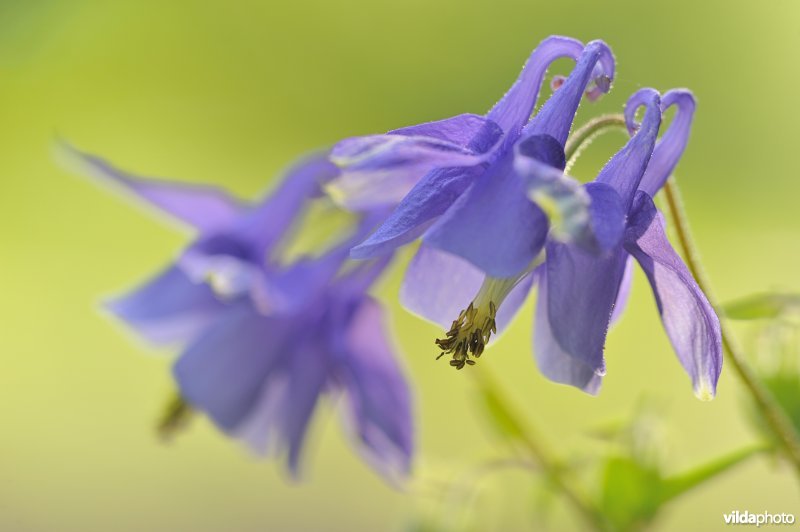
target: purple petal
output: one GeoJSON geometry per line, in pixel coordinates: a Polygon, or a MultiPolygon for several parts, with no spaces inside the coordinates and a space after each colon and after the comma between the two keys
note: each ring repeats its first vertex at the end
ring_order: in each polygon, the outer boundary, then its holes
{"type": "MultiPolygon", "coordinates": [[[[486,277],[479,269],[463,259],[429,246],[422,244],[406,270],[400,294],[400,301],[406,309],[447,329],[462,310],[466,308],[476,295],[486,277]]],[[[532,275],[528,274],[514,287],[499,307],[496,321],[498,330],[496,336],[499,336],[511,321],[527,297],[532,283],[532,275]]]]}
{"type": "Polygon", "coordinates": [[[547,260],[545,264],[547,272],[548,316],[553,338],[565,352],[599,374],[604,371],[603,351],[610,318],[624,272],[626,253],[620,248],[607,255],[599,257],[590,255],[571,245],[550,242],[547,247],[547,260]]]}
{"type": "Polygon", "coordinates": [[[547,218],[540,208],[528,199],[523,181],[513,169],[513,157],[509,156],[496,163],[485,173],[477,178],[475,182],[431,228],[422,239],[428,244],[467,260],[491,277],[513,277],[525,270],[538,255],[544,244],[548,228],[547,218]]]}
{"type": "Polygon", "coordinates": [[[330,376],[330,363],[325,357],[326,353],[321,351],[324,347],[316,345],[312,342],[307,342],[295,348],[288,362],[289,381],[288,390],[281,414],[281,431],[284,438],[287,452],[287,461],[290,472],[295,476],[299,475],[300,462],[310,420],[321,394],[330,376]]]}
{"type": "Polygon", "coordinates": [[[294,313],[318,300],[326,291],[335,290],[338,297],[361,296],[366,292],[391,261],[391,254],[380,259],[361,263],[339,276],[349,256],[350,248],[386,216],[384,212],[375,212],[362,218],[352,233],[320,255],[313,258],[303,258],[280,270],[273,269],[258,277],[253,285],[251,294],[255,305],[262,313],[272,315],[294,313]]]}
{"type": "Polygon", "coordinates": [[[651,158],[661,121],[660,98],[658,92],[653,89],[642,89],[637,97],[646,105],[646,110],[642,125],[635,134],[628,142],[602,169],[595,181],[609,185],[615,189],[622,200],[625,212],[629,210],[635,192],[651,158]]]}
{"type": "Polygon", "coordinates": [[[327,153],[306,157],[289,169],[275,190],[268,193],[255,208],[239,221],[236,232],[238,238],[251,244],[256,256],[261,260],[269,249],[281,240],[304,211],[303,208],[307,202],[321,193],[321,188],[338,174],[338,170],[327,158],[327,153]]]}
{"type": "Polygon", "coordinates": [[[595,78],[599,78],[598,87],[602,86],[606,91],[610,88],[610,81],[614,75],[614,60],[610,48],[602,41],[596,40],[587,44],[577,61],[577,63],[569,77],[542,107],[523,131],[523,136],[538,135],[544,134],[552,136],[563,146],[569,134],[575,114],[589,82],[595,78]],[[600,69],[595,68],[599,63],[600,69]]]}
{"type": "Polygon", "coordinates": [[[624,230],[626,214],[623,208],[622,200],[615,190],[609,186],[601,183],[592,182],[585,184],[585,189],[590,198],[589,213],[589,230],[584,233],[583,238],[576,239],[576,243],[595,253],[606,252],[613,249],[621,242],[624,230]]]}
{"type": "Polygon", "coordinates": [[[510,89],[488,114],[488,118],[498,124],[506,133],[503,143],[503,149],[508,149],[518,137],[520,132],[531,116],[545,73],[552,62],[563,57],[578,58],[583,48],[582,43],[574,39],[557,36],[551,36],[541,42],[531,54],[518,78],[510,89]]]}
{"type": "Polygon", "coordinates": [[[619,244],[623,233],[625,216],[619,196],[610,186],[598,183],[589,183],[584,187],[577,181],[567,176],[558,168],[544,164],[521,149],[535,139],[543,138],[550,139],[560,147],[551,136],[531,136],[519,144],[514,162],[515,170],[525,182],[529,198],[537,203],[547,214],[551,226],[550,237],[562,242],[572,242],[590,252],[597,254],[610,250],[619,244]]]}
{"type": "Polygon", "coordinates": [[[699,398],[706,400],[713,398],[722,365],[722,346],[719,320],[708,300],[677,253],[673,250],[667,238],[663,216],[657,211],[650,197],[645,192],[638,192],[626,234],[626,249],[635,257],[646,274],[652,286],[663,324],[679,360],[692,379],[695,393],[699,398]]]}
{"type": "Polygon", "coordinates": [[[533,341],[533,350],[537,364],[543,375],[552,381],[577,387],[593,395],[598,394],[602,379],[602,371],[597,371],[580,360],[563,350],[554,335],[548,313],[548,286],[546,268],[541,268],[539,274],[539,289],[535,319],[533,341]]]}
{"type": "Polygon", "coordinates": [[[388,340],[380,305],[371,299],[365,299],[359,306],[352,317],[347,334],[348,354],[341,364],[340,373],[346,393],[348,417],[362,453],[374,467],[391,479],[398,479],[408,475],[414,446],[410,391],[400,369],[388,340]]]}
{"type": "MultiPolygon", "coordinates": [[[[672,106],[677,106],[676,114],[669,128],[662,136],[657,143],[645,173],[638,187],[652,197],[658,192],[672,173],[687,146],[696,104],[692,93],[686,89],[676,89],[668,92],[662,98],[661,105],[662,113],[672,106]]],[[[634,120],[636,111],[646,97],[641,90],[632,96],[626,104],[625,115],[629,130],[634,131],[638,126],[634,120]]]]}
{"type": "Polygon", "coordinates": [[[300,259],[287,268],[258,277],[255,283],[251,284],[253,301],[260,312],[267,315],[291,314],[297,312],[306,307],[320,297],[340,270],[348,256],[349,247],[340,246],[333,249],[319,257],[310,259],[300,259]]]}
{"type": "Polygon", "coordinates": [[[164,344],[189,341],[214,319],[224,307],[207,285],[192,282],[180,268],[171,266],[152,280],[126,295],[109,301],[105,305],[109,310],[132,327],[148,341],[154,344],[164,344]]]}
{"type": "Polygon", "coordinates": [[[292,342],[297,340],[298,330],[289,321],[267,318],[257,313],[247,301],[229,309],[186,349],[175,365],[174,373],[182,394],[191,405],[207,413],[223,430],[232,431],[239,427],[257,403],[269,374],[280,358],[293,352],[292,342]]]}
{"type": "Polygon", "coordinates": [[[164,180],[140,178],[116,168],[101,158],[81,152],[67,144],[62,144],[62,148],[69,158],[79,166],[81,171],[109,184],[121,187],[127,192],[150,205],[200,231],[218,230],[233,223],[244,209],[244,204],[233,198],[221,189],[211,186],[172,182],[164,180]]]}
{"type": "Polygon", "coordinates": [[[355,210],[384,205],[396,205],[423,176],[436,169],[475,166],[487,160],[503,132],[497,124],[478,115],[464,114],[445,120],[399,129],[386,134],[347,139],[337,144],[331,152],[331,160],[342,169],[342,174],[328,185],[327,191],[338,203],[355,210]]]}
{"type": "Polygon", "coordinates": [[[478,115],[466,113],[447,119],[410,126],[390,131],[388,135],[399,135],[411,138],[437,140],[444,145],[451,145],[456,149],[467,153],[480,154],[489,152],[495,145],[503,133],[503,129],[491,119],[478,115]]]}
{"type": "Polygon", "coordinates": [[[372,258],[392,252],[397,248],[418,238],[430,225],[437,218],[442,215],[469,186],[477,176],[484,172],[483,168],[474,168],[435,170],[424,177],[401,202],[384,223],[366,240],[351,250],[351,257],[357,259],[372,258]]]}
{"type": "Polygon", "coordinates": [[[626,260],[623,276],[610,320],[610,326],[616,324],[622,316],[627,305],[629,298],[632,285],[633,273],[633,258],[629,256],[626,260]]]}
{"type": "Polygon", "coordinates": [[[284,357],[266,376],[258,398],[242,421],[230,434],[242,440],[258,453],[270,452],[277,455],[285,455],[288,469],[293,477],[299,477],[304,445],[314,410],[329,380],[329,370],[328,355],[317,342],[300,342],[292,343],[290,356],[284,357]]]}

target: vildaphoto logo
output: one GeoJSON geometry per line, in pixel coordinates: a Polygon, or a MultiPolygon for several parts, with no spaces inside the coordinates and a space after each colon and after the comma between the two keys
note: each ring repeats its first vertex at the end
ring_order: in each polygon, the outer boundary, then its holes
{"type": "Polygon", "coordinates": [[[787,513],[779,513],[771,514],[768,512],[756,513],[752,513],[748,511],[739,511],[737,510],[723,515],[725,524],[748,525],[754,525],[757,527],[764,525],[790,525],[795,523],[795,515],[787,513]]]}

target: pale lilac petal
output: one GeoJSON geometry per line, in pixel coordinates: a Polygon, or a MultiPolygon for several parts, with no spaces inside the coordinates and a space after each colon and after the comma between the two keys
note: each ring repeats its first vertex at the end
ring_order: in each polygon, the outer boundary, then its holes
{"type": "Polygon", "coordinates": [[[427,244],[465,259],[490,276],[499,278],[516,276],[526,269],[538,255],[544,245],[548,228],[547,218],[541,209],[527,198],[524,182],[513,169],[513,159],[511,155],[492,166],[487,172],[477,178],[475,182],[425,234],[423,241],[427,244]]]}
{"type": "Polygon", "coordinates": [[[377,135],[347,139],[338,143],[331,152],[331,160],[342,169],[342,174],[327,185],[326,190],[337,203],[354,210],[397,204],[423,176],[436,169],[475,166],[487,161],[503,132],[496,124],[478,115],[466,114],[444,120],[395,130],[385,135],[377,135]]]}
{"type": "Polygon", "coordinates": [[[466,308],[478,292],[485,276],[480,270],[462,258],[437,249],[422,243],[406,269],[400,293],[400,302],[408,310],[447,329],[462,310],[466,308]]]}
{"type": "Polygon", "coordinates": [[[257,398],[239,424],[229,433],[245,442],[250,448],[259,453],[269,453],[285,458],[288,471],[295,479],[301,476],[303,452],[314,411],[322,395],[329,385],[331,367],[328,352],[316,341],[307,342],[302,339],[291,345],[290,350],[275,365],[265,378],[257,398]]]}
{"type": "Polygon", "coordinates": [[[221,189],[211,186],[182,183],[157,179],[142,178],[122,171],[101,158],[81,152],[67,144],[62,144],[61,148],[72,163],[76,165],[80,171],[111,185],[121,187],[123,191],[153,207],[200,231],[218,230],[228,226],[245,210],[245,205],[232,197],[221,189]]]}
{"type": "Polygon", "coordinates": [[[483,168],[467,168],[463,169],[450,169],[433,171],[424,177],[401,202],[383,224],[366,240],[351,250],[351,257],[357,259],[372,258],[392,252],[397,248],[418,238],[437,218],[443,214],[474,180],[479,175],[484,172],[483,168]]]}
{"type": "Polygon", "coordinates": [[[610,325],[612,326],[620,320],[628,302],[632,286],[633,274],[633,258],[629,256],[626,260],[623,276],[610,320],[610,325]]]}
{"type": "Polygon", "coordinates": [[[650,197],[646,193],[638,192],[626,235],[626,248],[637,260],[651,283],[663,324],[679,360],[691,378],[695,393],[700,398],[706,400],[713,398],[722,365],[722,346],[719,320],[708,300],[677,253],[672,248],[667,238],[663,216],[656,209],[650,197]]]}
{"type": "Polygon", "coordinates": [[[538,273],[539,285],[535,318],[533,340],[533,350],[536,362],[543,375],[552,381],[577,387],[592,395],[597,395],[602,381],[601,371],[599,372],[565,351],[554,337],[548,310],[548,286],[546,269],[542,268],[538,273]]]}
{"type": "Polygon", "coordinates": [[[660,97],[658,92],[653,89],[643,89],[639,92],[641,100],[646,107],[645,115],[641,126],[627,143],[604,167],[598,175],[596,182],[606,184],[614,188],[622,200],[623,207],[625,212],[629,210],[635,192],[646,169],[651,157],[661,123],[660,97]]]}
{"type": "Polygon", "coordinates": [[[289,381],[286,401],[281,412],[281,433],[285,441],[288,468],[295,477],[299,475],[300,462],[311,418],[320,397],[329,381],[332,369],[327,346],[319,345],[312,341],[303,343],[292,349],[292,356],[287,358],[289,381]]]}
{"type": "MultiPolygon", "coordinates": [[[[484,273],[462,258],[426,245],[422,244],[406,270],[400,294],[401,304],[410,311],[449,330],[453,320],[457,318],[460,312],[467,307],[477,294],[486,277],[484,273]]],[[[495,337],[499,336],[512,320],[528,295],[532,281],[532,277],[529,273],[514,287],[499,306],[496,319],[497,331],[495,337]]]]}
{"type": "MultiPolygon", "coordinates": [[[[668,129],[662,136],[657,143],[644,175],[638,187],[652,197],[659,191],[674,170],[688,144],[689,136],[696,104],[693,94],[688,89],[676,89],[667,92],[662,98],[661,103],[662,114],[673,105],[677,107],[675,116],[668,129]]],[[[629,130],[633,130],[638,127],[634,120],[635,112],[642,104],[642,92],[638,91],[630,98],[625,109],[625,115],[629,130]]]]}
{"type": "Polygon", "coordinates": [[[610,318],[619,290],[625,267],[626,253],[620,248],[604,256],[593,256],[570,244],[550,243],[547,247],[547,259],[546,263],[549,321],[553,336],[561,349],[599,374],[604,371],[603,351],[610,318]]]}
{"type": "Polygon", "coordinates": [[[518,78],[506,94],[492,109],[488,114],[488,118],[498,124],[506,134],[503,143],[503,149],[508,149],[516,141],[522,128],[530,119],[545,74],[551,63],[560,58],[565,57],[576,59],[580,56],[583,46],[581,42],[574,39],[557,36],[551,36],[542,41],[531,54],[518,78]]]}
{"type": "Polygon", "coordinates": [[[339,376],[344,387],[348,417],[358,446],[365,457],[377,470],[391,479],[399,479],[409,475],[414,445],[411,394],[390,344],[380,305],[372,299],[365,299],[359,305],[352,317],[347,334],[347,355],[340,361],[339,376]]]}
{"type": "Polygon", "coordinates": [[[158,345],[189,341],[214,319],[225,306],[215,295],[207,285],[195,283],[178,267],[172,266],[140,287],[121,297],[110,300],[104,304],[114,315],[124,321],[148,341],[158,345]]]}
{"type": "Polygon", "coordinates": [[[614,76],[614,60],[610,48],[602,41],[597,40],[588,43],[582,52],[572,72],[563,84],[558,88],[524,129],[523,136],[540,135],[545,134],[553,137],[563,146],[569,134],[573,120],[585,90],[591,81],[600,77],[599,85],[607,91],[610,87],[610,82],[614,76]],[[599,64],[600,68],[596,69],[599,64]]]}
{"type": "Polygon", "coordinates": [[[235,430],[243,422],[259,399],[264,384],[270,372],[299,334],[297,324],[293,324],[288,320],[279,320],[265,317],[255,312],[251,305],[245,301],[228,310],[187,348],[175,365],[174,374],[182,395],[192,406],[205,412],[222,428],[227,431],[235,430]]]}

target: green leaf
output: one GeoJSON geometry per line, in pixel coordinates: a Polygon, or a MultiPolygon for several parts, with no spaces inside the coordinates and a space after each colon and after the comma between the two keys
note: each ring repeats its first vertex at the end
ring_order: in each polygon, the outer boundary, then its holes
{"type": "Polygon", "coordinates": [[[722,310],[726,317],[737,320],[747,320],[773,318],[792,312],[800,312],[800,294],[763,293],[749,296],[726,304],[722,306],[722,310]]]}
{"type": "Polygon", "coordinates": [[[629,457],[618,456],[609,458],[603,469],[601,495],[601,508],[604,514],[613,525],[615,530],[625,531],[638,529],[649,523],[655,516],[661,504],[661,478],[659,473],[655,468],[646,466],[629,457]]]}
{"type": "Polygon", "coordinates": [[[771,446],[761,444],[743,449],[719,458],[695,468],[685,473],[664,479],[662,486],[661,501],[666,502],[708,481],[729,470],[735,466],[758,454],[771,450],[771,446]]]}

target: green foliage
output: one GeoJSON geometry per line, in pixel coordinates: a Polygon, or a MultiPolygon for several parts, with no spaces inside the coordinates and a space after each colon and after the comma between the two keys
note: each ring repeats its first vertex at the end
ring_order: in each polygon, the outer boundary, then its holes
{"type": "Polygon", "coordinates": [[[749,296],[723,305],[722,309],[726,317],[736,320],[747,320],[776,318],[788,313],[800,311],[800,294],[764,293],[749,296]]]}
{"type": "Polygon", "coordinates": [[[661,496],[662,480],[659,471],[655,468],[642,463],[630,457],[622,456],[616,456],[608,459],[604,465],[601,482],[600,505],[604,514],[613,525],[615,530],[624,531],[640,529],[655,517],[662,503],[661,496]]]}
{"type": "MultiPolygon", "coordinates": [[[[800,433],[800,374],[796,372],[780,371],[769,375],[762,376],[762,380],[780,406],[787,414],[796,430],[800,433]]],[[[758,423],[760,427],[765,423],[759,416],[758,423]]]]}

